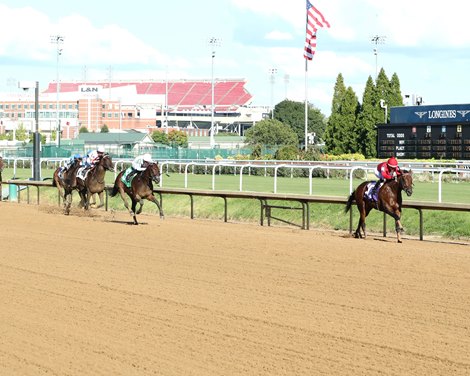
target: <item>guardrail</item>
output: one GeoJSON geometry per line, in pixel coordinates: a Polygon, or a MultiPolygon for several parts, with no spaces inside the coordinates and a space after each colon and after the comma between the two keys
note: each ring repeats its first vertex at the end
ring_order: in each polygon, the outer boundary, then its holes
{"type": "MultiPolygon", "coordinates": [[[[250,199],[254,199],[260,201],[260,225],[264,225],[265,217],[269,226],[272,218],[292,225],[296,224],[286,221],[281,218],[277,218],[271,215],[271,209],[276,208],[302,211],[302,225],[296,225],[307,230],[310,228],[310,204],[321,203],[346,205],[347,198],[338,197],[286,194],[251,192],[219,191],[209,190],[195,190],[171,188],[159,188],[154,189],[154,193],[158,194],[162,208],[163,206],[163,195],[186,195],[190,197],[190,217],[194,220],[194,196],[217,197],[224,199],[224,222],[228,222],[228,209],[227,198],[250,199]],[[276,201],[295,202],[300,203],[300,207],[273,205],[268,203],[268,201],[276,201]]],[[[419,212],[419,239],[424,240],[423,210],[455,211],[470,212],[470,204],[458,204],[410,201],[404,201],[402,207],[414,209],[419,212]]],[[[29,187],[34,186],[37,190],[37,204],[40,205],[40,200],[39,187],[53,187],[51,182],[41,181],[8,180],[0,183],[1,184],[10,184],[27,187],[27,200],[30,204],[30,198],[29,187]]],[[[105,187],[105,210],[108,210],[108,191],[112,189],[112,184],[105,187]]],[[[349,214],[349,232],[352,233],[353,229],[353,207],[349,214]]],[[[383,229],[383,236],[385,237],[387,233],[387,217],[384,212],[383,229]]],[[[18,190],[18,202],[20,202],[20,190],[18,190]]],[[[60,195],[58,201],[60,206],[60,195]]]]}

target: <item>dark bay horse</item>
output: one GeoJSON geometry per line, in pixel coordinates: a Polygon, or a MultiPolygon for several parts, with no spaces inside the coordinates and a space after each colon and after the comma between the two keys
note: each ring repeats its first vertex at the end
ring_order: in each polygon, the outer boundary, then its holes
{"type": "Polygon", "coordinates": [[[97,192],[100,200],[100,204],[98,208],[103,206],[103,192],[105,188],[105,175],[106,171],[114,171],[112,159],[108,154],[104,154],[99,160],[95,166],[91,168],[84,179],[77,175],[77,183],[76,188],[79,192],[81,199],[81,204],[85,210],[88,210],[90,205],[90,197],[97,192]]]}
{"type": "Polygon", "coordinates": [[[143,200],[146,199],[156,204],[159,210],[160,218],[164,218],[163,210],[159,202],[153,194],[153,181],[157,184],[160,182],[160,175],[161,175],[158,163],[151,163],[145,170],[137,173],[131,183],[131,187],[129,188],[122,182],[121,178],[125,171],[126,170],[121,171],[116,178],[111,195],[112,198],[119,192],[125,206],[133,218],[135,225],[138,225],[136,215],[141,213],[143,205],[143,200]],[[130,197],[132,204],[131,210],[129,207],[126,195],[130,197]],[[136,212],[136,206],[138,202],[140,206],[136,212]]]}
{"type": "Polygon", "coordinates": [[[366,227],[365,220],[367,216],[372,209],[376,209],[385,213],[393,217],[395,221],[395,228],[397,235],[397,241],[401,244],[401,232],[403,232],[403,228],[400,221],[401,217],[402,201],[402,191],[405,191],[408,196],[411,196],[413,188],[413,181],[411,171],[402,170],[402,174],[395,180],[390,180],[384,183],[378,193],[378,199],[377,204],[365,197],[367,186],[370,182],[362,182],[350,196],[346,205],[345,212],[348,212],[351,208],[353,201],[356,202],[360,215],[359,223],[355,233],[355,238],[361,238],[361,228],[364,234],[364,238],[366,238],[366,227]]]}
{"type": "Polygon", "coordinates": [[[73,190],[77,188],[77,180],[76,176],[77,172],[81,165],[81,161],[79,159],[75,159],[71,166],[60,176],[61,167],[57,168],[54,172],[52,185],[58,188],[59,194],[63,201],[64,205],[64,214],[68,215],[70,213],[70,209],[72,201],[72,194],[73,190]]]}

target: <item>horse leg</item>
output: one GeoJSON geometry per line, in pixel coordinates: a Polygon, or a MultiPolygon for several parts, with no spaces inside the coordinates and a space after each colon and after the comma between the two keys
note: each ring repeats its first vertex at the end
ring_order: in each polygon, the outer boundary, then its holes
{"type": "Polygon", "coordinates": [[[136,211],[137,199],[136,201],[133,197],[132,200],[132,209],[134,224],[137,225],[138,225],[138,223],[136,217],[136,211]]]}
{"type": "Polygon", "coordinates": [[[122,188],[119,188],[119,192],[122,200],[126,209],[127,209],[132,217],[134,214],[132,210],[130,209],[129,204],[127,199],[127,195],[122,188]]]}
{"type": "Polygon", "coordinates": [[[364,218],[362,222],[362,230],[364,234],[364,238],[368,237],[367,236],[366,231],[366,224],[365,219],[368,215],[372,209],[372,207],[370,206],[366,206],[364,209],[364,218]]]}
{"type": "Polygon", "coordinates": [[[139,208],[136,213],[137,214],[141,214],[143,207],[144,201],[142,198],[138,201],[139,205],[139,208]]]}
{"type": "MultiPolygon", "coordinates": [[[[104,203],[103,198],[104,194],[103,191],[99,193],[98,194],[99,200],[100,202],[98,206],[96,206],[96,208],[100,208],[104,206],[104,203]]],[[[96,201],[95,199],[95,203],[96,205],[96,201]]]]}
{"type": "Polygon", "coordinates": [[[364,233],[364,239],[366,235],[366,234],[364,230],[365,228],[365,219],[366,217],[365,202],[363,201],[357,203],[357,206],[360,216],[357,228],[354,235],[357,238],[362,238],[361,229],[363,229],[364,233]]]}
{"type": "Polygon", "coordinates": [[[401,217],[401,213],[399,209],[395,209],[394,211],[386,211],[386,213],[393,217],[395,221],[395,228],[397,236],[397,241],[398,243],[402,243],[401,236],[401,234],[404,230],[401,224],[401,220],[400,222],[401,217]]]}
{"type": "Polygon", "coordinates": [[[72,192],[68,190],[66,191],[64,191],[64,201],[63,199],[64,205],[64,214],[69,216],[71,204],[72,198],[72,192]]]}
{"type": "Polygon", "coordinates": [[[164,219],[164,214],[161,206],[160,203],[153,194],[152,194],[147,197],[148,200],[156,204],[159,210],[160,218],[160,219],[164,219]]]}

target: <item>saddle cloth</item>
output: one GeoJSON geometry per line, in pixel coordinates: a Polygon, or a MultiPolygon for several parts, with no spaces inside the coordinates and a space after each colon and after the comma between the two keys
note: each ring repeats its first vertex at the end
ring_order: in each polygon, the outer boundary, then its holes
{"type": "Polygon", "coordinates": [[[84,166],[85,167],[80,167],[77,172],[76,176],[81,179],[84,180],[85,180],[88,173],[91,169],[91,168],[84,166]]]}
{"type": "Polygon", "coordinates": [[[131,188],[131,185],[132,181],[136,175],[135,173],[128,181],[128,175],[133,171],[132,167],[128,167],[125,171],[121,177],[121,181],[125,184],[127,188],[131,188]]]}
{"type": "Polygon", "coordinates": [[[59,179],[63,179],[64,175],[63,177],[64,170],[65,172],[65,167],[60,167],[58,174],[59,179]]]}
{"type": "Polygon", "coordinates": [[[372,192],[374,187],[376,183],[377,182],[373,181],[368,183],[365,191],[364,192],[364,197],[372,201],[377,202],[378,200],[378,194],[380,190],[384,183],[384,182],[381,183],[378,188],[375,192],[372,192]]]}

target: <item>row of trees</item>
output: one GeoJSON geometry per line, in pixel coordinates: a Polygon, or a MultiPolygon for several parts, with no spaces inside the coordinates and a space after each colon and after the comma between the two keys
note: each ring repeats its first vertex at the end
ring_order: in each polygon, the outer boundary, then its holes
{"type": "MultiPolygon", "coordinates": [[[[327,120],[320,110],[309,103],[308,108],[308,132],[316,134],[315,140],[325,143],[324,151],[332,155],[349,154],[360,154],[368,158],[376,156],[376,124],[388,122],[389,111],[385,120],[385,112],[381,105],[381,101],[389,108],[395,106],[404,106],[398,76],[394,73],[390,81],[382,68],[375,83],[370,75],[366,83],[361,104],[352,87],[346,87],[342,74],[339,74],[336,80],[332,102],[331,115],[327,120]]],[[[247,143],[258,151],[261,145],[267,148],[284,149],[282,150],[297,148],[304,142],[305,132],[304,125],[305,110],[304,103],[285,100],[275,106],[272,119],[268,119],[261,121],[245,133],[247,143]]]]}
{"type": "Polygon", "coordinates": [[[368,158],[376,156],[376,124],[388,122],[390,114],[388,110],[386,120],[384,110],[381,106],[381,100],[387,107],[404,106],[398,76],[394,73],[390,81],[382,67],[375,83],[370,76],[367,80],[361,104],[351,86],[346,88],[342,74],[338,75],[335,85],[332,103],[332,108],[325,132],[324,139],[327,152],[334,154],[359,153],[368,158]]]}

